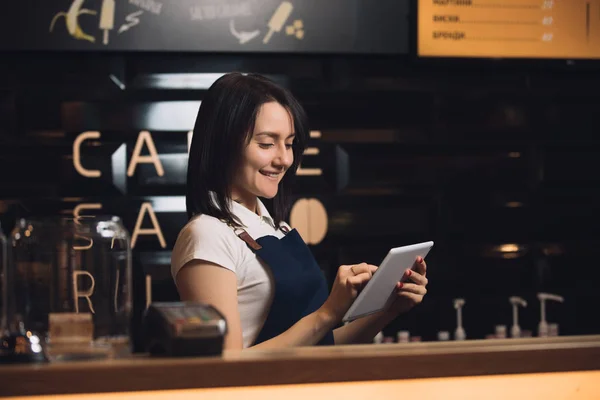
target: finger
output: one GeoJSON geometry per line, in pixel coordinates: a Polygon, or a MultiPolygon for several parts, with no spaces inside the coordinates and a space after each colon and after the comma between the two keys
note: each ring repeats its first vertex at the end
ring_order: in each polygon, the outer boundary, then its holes
{"type": "Polygon", "coordinates": [[[424,276],[426,275],[427,266],[425,261],[423,257],[419,256],[418,256],[415,261],[411,269],[416,272],[424,276]]]}
{"type": "Polygon", "coordinates": [[[396,287],[397,287],[398,292],[403,291],[420,295],[424,296],[427,292],[427,290],[424,286],[415,284],[413,283],[405,283],[399,282],[396,287]]]}
{"type": "Polygon", "coordinates": [[[365,263],[361,263],[361,264],[354,265],[350,267],[351,272],[355,275],[359,275],[362,273],[368,273],[372,275],[377,269],[379,267],[365,263]]]}
{"type": "Polygon", "coordinates": [[[400,297],[406,298],[408,299],[415,304],[420,304],[422,301],[424,296],[413,293],[403,291],[399,291],[397,295],[400,297]]]}
{"type": "Polygon", "coordinates": [[[426,277],[415,271],[409,270],[408,269],[405,273],[405,278],[402,280],[405,282],[409,280],[420,285],[425,286],[428,284],[428,280],[426,277]]]}
{"type": "Polygon", "coordinates": [[[366,272],[347,278],[347,282],[351,285],[355,287],[360,287],[370,280],[372,276],[373,275],[369,272],[366,272]]]}
{"type": "Polygon", "coordinates": [[[362,271],[358,269],[361,264],[357,264],[353,265],[342,265],[338,270],[338,275],[341,277],[347,277],[356,275],[362,272],[362,271]]]}

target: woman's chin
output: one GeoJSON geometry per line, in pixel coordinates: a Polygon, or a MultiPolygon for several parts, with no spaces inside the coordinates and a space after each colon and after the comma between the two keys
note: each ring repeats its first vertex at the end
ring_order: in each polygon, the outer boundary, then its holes
{"type": "Polygon", "coordinates": [[[267,199],[273,199],[277,194],[277,192],[273,193],[263,193],[260,197],[267,199]]]}
{"type": "Polygon", "coordinates": [[[278,191],[279,190],[262,190],[258,196],[262,198],[268,199],[272,199],[277,195],[278,191]]]}

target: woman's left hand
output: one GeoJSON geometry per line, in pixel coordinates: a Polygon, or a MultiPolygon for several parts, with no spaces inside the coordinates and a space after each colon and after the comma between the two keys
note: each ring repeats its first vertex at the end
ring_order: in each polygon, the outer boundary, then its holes
{"type": "Polygon", "coordinates": [[[427,265],[422,257],[417,257],[416,261],[412,268],[407,270],[405,273],[404,279],[396,284],[396,299],[387,311],[395,316],[408,311],[418,304],[421,303],[427,291],[426,287],[428,282],[426,275],[427,265]]]}

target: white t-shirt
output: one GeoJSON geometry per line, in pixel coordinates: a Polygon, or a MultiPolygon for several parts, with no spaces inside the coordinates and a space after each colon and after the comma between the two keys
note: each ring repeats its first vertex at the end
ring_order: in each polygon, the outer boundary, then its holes
{"type": "MultiPolygon", "coordinates": [[[[237,285],[238,305],[241,321],[244,348],[251,346],[256,339],[266,320],[273,297],[273,279],[268,268],[236,233],[225,223],[209,215],[200,215],[194,217],[184,226],[179,234],[172,252],[171,265],[171,272],[174,280],[179,271],[184,265],[193,260],[203,260],[211,262],[234,272],[237,278],[237,285]]],[[[258,208],[260,216],[238,203],[231,201],[231,211],[245,227],[246,232],[254,239],[269,235],[281,238],[285,235],[281,230],[275,228],[274,221],[262,202],[258,199],[258,208]]]]}

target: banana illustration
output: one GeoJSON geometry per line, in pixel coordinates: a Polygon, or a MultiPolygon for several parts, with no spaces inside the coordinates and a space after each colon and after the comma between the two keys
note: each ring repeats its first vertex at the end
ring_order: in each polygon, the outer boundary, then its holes
{"type": "Polygon", "coordinates": [[[93,10],[81,8],[85,0],[74,0],[67,12],[58,12],[53,18],[50,25],[50,32],[53,31],[55,23],[60,17],[64,17],[67,30],[72,37],[79,40],[86,40],[94,43],[96,38],[83,32],[79,24],[78,19],[80,15],[85,14],[95,15],[98,13],[93,10]]]}

